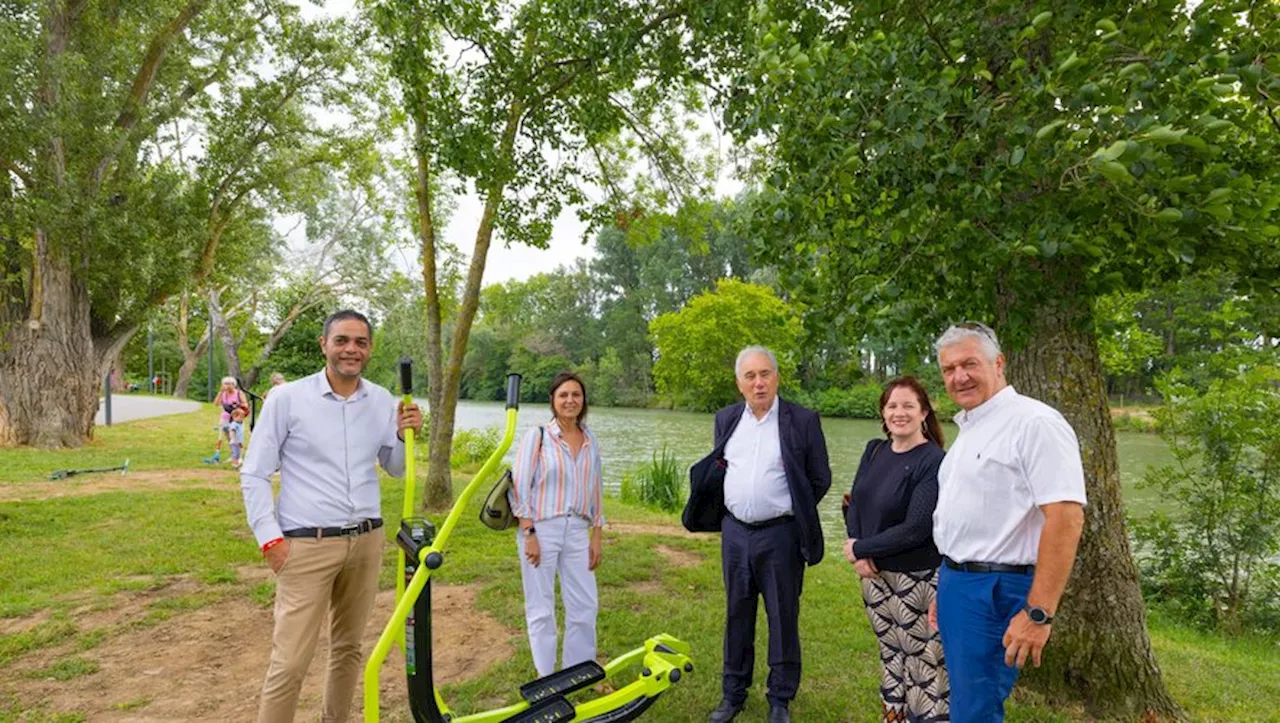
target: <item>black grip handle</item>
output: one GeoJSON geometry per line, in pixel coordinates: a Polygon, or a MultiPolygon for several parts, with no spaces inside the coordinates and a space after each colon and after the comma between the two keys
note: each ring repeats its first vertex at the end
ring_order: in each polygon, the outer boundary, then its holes
{"type": "Polygon", "coordinates": [[[407,395],[412,393],[412,361],[407,357],[402,357],[399,363],[400,380],[402,393],[407,395]]]}
{"type": "Polygon", "coordinates": [[[520,391],[521,375],[517,373],[508,374],[507,381],[507,398],[506,409],[519,408],[520,391]]]}

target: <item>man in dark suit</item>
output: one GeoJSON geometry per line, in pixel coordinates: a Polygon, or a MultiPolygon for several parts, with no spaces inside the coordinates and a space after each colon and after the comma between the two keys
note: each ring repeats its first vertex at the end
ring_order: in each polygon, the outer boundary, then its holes
{"type": "Polygon", "coordinates": [[[709,717],[710,723],[730,723],[743,708],[752,681],[756,616],[759,596],[763,596],[769,629],[768,678],[769,723],[790,723],[789,704],[797,692],[801,667],[798,616],[805,564],[816,565],[823,556],[823,540],[816,505],[830,487],[831,477],[825,441],[817,413],[778,398],[778,368],[775,356],[766,347],[752,346],[740,351],[735,366],[737,386],[745,399],[716,413],[714,452],[691,469],[691,494],[684,513],[684,526],[693,531],[721,531],[726,607],[722,701],[709,717]]]}

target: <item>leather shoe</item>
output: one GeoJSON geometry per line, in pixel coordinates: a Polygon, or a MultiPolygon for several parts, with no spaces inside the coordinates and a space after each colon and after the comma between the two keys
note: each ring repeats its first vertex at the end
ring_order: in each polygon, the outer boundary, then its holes
{"type": "Polygon", "coordinates": [[[710,715],[708,719],[708,723],[731,723],[742,710],[744,706],[740,704],[735,705],[727,699],[722,699],[719,705],[710,715]]]}
{"type": "Polygon", "coordinates": [[[791,719],[789,713],[789,708],[775,705],[770,707],[768,723],[790,723],[791,719]]]}

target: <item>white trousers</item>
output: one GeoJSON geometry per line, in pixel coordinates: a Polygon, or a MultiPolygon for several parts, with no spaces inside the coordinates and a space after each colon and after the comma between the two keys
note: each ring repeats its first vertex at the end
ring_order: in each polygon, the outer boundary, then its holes
{"type": "Polygon", "coordinates": [[[594,574],[589,568],[589,522],[573,514],[537,521],[535,527],[541,557],[539,567],[532,566],[524,555],[525,537],[524,532],[517,532],[517,539],[525,602],[526,623],[534,664],[539,678],[556,671],[557,626],[555,608],[555,579],[559,574],[561,596],[565,612],[565,628],[562,659],[564,669],[596,657],[596,622],[598,610],[597,586],[594,574]]]}

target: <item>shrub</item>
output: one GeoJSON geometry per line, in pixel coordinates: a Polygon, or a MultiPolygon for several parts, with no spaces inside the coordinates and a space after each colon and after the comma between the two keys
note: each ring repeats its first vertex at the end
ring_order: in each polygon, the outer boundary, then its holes
{"type": "Polygon", "coordinates": [[[655,451],[651,462],[643,465],[623,477],[620,492],[621,499],[625,502],[672,512],[679,511],[683,507],[684,469],[664,443],[661,454],[655,451]]]}
{"type": "Polygon", "coordinates": [[[1276,557],[1280,549],[1280,426],[1273,422],[1280,414],[1280,375],[1275,368],[1263,367],[1212,383],[1203,395],[1179,378],[1168,378],[1157,383],[1167,403],[1155,412],[1161,434],[1173,452],[1174,464],[1149,470],[1141,486],[1157,488],[1173,505],[1172,513],[1158,512],[1135,522],[1134,530],[1144,590],[1149,600],[1194,623],[1234,634],[1265,627],[1280,618],[1280,602],[1275,594],[1280,572],[1276,557]]]}
{"type": "Polygon", "coordinates": [[[501,438],[501,430],[494,425],[483,429],[461,429],[455,430],[450,457],[450,464],[452,468],[459,469],[465,466],[483,463],[497,448],[501,438]]]}
{"type": "Polygon", "coordinates": [[[1129,431],[1145,433],[1159,433],[1159,428],[1155,419],[1145,415],[1125,412],[1117,415],[1112,420],[1115,431],[1129,431]]]}

